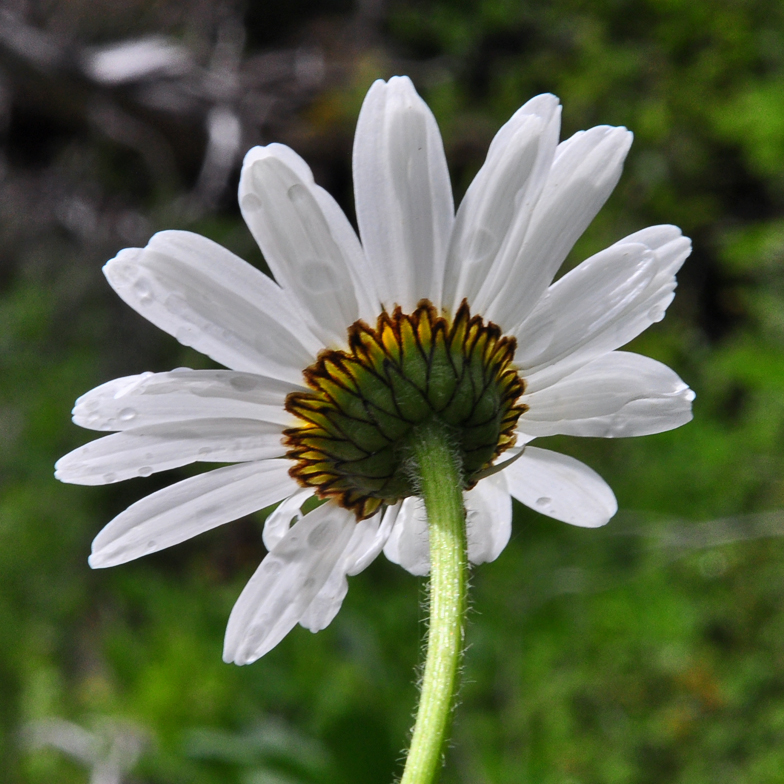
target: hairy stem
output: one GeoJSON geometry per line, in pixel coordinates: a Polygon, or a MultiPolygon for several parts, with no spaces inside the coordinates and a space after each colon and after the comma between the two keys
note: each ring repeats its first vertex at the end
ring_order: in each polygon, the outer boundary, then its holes
{"type": "Polygon", "coordinates": [[[411,444],[414,464],[412,468],[427,511],[430,543],[430,610],[427,654],[419,704],[411,743],[401,784],[431,784],[439,774],[458,678],[458,671],[463,649],[467,575],[465,512],[463,501],[460,457],[451,447],[448,429],[441,423],[434,420],[419,427],[411,444]]]}

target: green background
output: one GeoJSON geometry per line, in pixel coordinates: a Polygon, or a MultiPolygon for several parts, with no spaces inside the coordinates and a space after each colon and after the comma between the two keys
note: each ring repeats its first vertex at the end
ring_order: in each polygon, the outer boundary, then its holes
{"type": "Polygon", "coordinates": [[[408,73],[440,122],[458,199],[478,169],[494,132],[529,96],[550,90],[563,100],[563,136],[596,124],[626,125],[636,134],[621,184],[570,256],[570,264],[649,224],[676,223],[695,243],[667,317],[630,346],[671,365],[697,392],[694,422],[670,433],[630,440],[548,439],[549,445],[585,461],[607,478],[619,499],[619,515],[598,532],[571,528],[516,505],[512,540],[497,562],[475,569],[462,692],[443,781],[477,784],[769,783],[784,781],[784,452],[784,6],[777,0],[696,0],[329,2],[223,4],[207,1],[51,2],[8,4],[16,20],[66,54],[48,60],[15,50],[6,31],[0,42],[0,602],[0,767],[5,782],[87,782],[88,768],[57,750],[32,748],[30,729],[55,716],[106,736],[135,733],[146,745],[127,782],[274,784],[393,781],[416,701],[415,668],[421,657],[423,583],[382,558],[354,579],[340,615],[318,636],[298,628],[258,663],[243,669],[221,663],[222,636],[232,604],[263,555],[260,513],[133,564],[92,573],[85,562],[91,539],[109,519],[134,500],[190,472],[182,471],[97,489],[60,485],[52,477],[54,460],[91,437],[68,420],[74,398],[108,378],[150,370],[210,365],[125,307],[105,283],[99,267],[119,249],[164,228],[198,230],[263,266],[235,205],[238,160],[218,194],[198,196],[205,113],[223,99],[220,85],[201,89],[192,105],[157,112],[137,88],[98,87],[79,72],[80,57],[92,47],[155,32],[186,46],[203,74],[221,41],[239,34],[242,87],[232,100],[243,118],[243,145],[281,141],[296,148],[351,215],[350,154],[353,128],[363,95],[374,78],[408,73]]]}

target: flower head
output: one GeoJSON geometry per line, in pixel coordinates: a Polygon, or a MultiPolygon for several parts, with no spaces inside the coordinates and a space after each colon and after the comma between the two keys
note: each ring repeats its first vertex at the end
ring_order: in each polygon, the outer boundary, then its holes
{"type": "Polygon", "coordinates": [[[160,232],[143,249],[124,249],[104,267],[107,280],[130,306],[171,335],[230,369],[146,373],[105,383],[77,400],[73,421],[90,429],[117,432],[81,447],[58,461],[56,475],[66,483],[106,484],[200,461],[230,464],[173,484],[135,503],[108,524],[93,542],[92,567],[112,566],[154,552],[278,502],[266,521],[262,537],[269,552],[243,591],[229,619],[223,658],[241,664],[253,661],[275,646],[297,623],[316,632],[331,623],[347,591],[347,577],[364,569],[380,552],[416,575],[429,571],[427,522],[406,465],[410,434],[433,417],[448,425],[463,468],[469,559],[475,564],[496,559],[510,538],[512,497],[548,516],[583,527],[605,524],[618,509],[612,491],[596,473],[573,458],[528,445],[537,436],[560,434],[607,437],[645,435],[689,422],[694,395],[672,370],[650,358],[616,350],[662,317],[674,294],[675,274],[690,251],[690,242],[672,225],[638,231],[588,259],[553,283],[558,268],[618,181],[632,135],[625,128],[595,127],[559,144],[560,108],[554,95],[539,95],[520,108],[498,134],[455,215],[442,141],[432,114],[405,76],[373,84],[361,109],[354,145],[354,186],[360,240],[334,199],[314,182],[309,166],[291,149],[277,144],[254,148],[245,156],[239,193],[242,212],[276,280],[270,278],[203,236],[181,231],[160,232]],[[305,514],[302,506],[314,496],[325,501],[305,514]]]}

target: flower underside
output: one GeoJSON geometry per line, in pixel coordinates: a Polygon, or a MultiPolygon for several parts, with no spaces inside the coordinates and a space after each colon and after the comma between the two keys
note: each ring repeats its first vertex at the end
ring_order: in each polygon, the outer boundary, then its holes
{"type": "Polygon", "coordinates": [[[516,441],[514,433],[518,418],[528,407],[516,403],[525,386],[512,363],[516,345],[515,338],[503,335],[497,326],[471,314],[465,300],[450,323],[428,300],[421,300],[413,314],[404,314],[399,306],[391,313],[381,312],[375,329],[358,320],[348,330],[348,351],[326,350],[303,372],[307,385],[314,391],[290,393],[285,408],[303,423],[284,432],[287,456],[296,462],[289,473],[303,486],[314,488],[318,497],[331,499],[356,513],[358,520],[371,516],[382,506],[416,494],[409,472],[410,444],[420,426],[435,418],[448,426],[461,459],[464,489],[470,489],[478,480],[480,472],[516,441]]]}

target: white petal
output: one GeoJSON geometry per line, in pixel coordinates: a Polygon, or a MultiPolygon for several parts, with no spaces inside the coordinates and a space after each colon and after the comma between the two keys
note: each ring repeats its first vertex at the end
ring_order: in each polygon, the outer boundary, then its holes
{"type": "Polygon", "coordinates": [[[641,436],[673,429],[691,420],[691,403],[695,395],[675,372],[660,362],[634,353],[615,351],[598,358],[551,386],[520,398],[530,408],[519,418],[518,427],[522,432],[539,437],[558,434],[581,436],[614,437],[641,436]]]}
{"type": "Polygon", "coordinates": [[[269,552],[281,541],[292,525],[299,521],[303,517],[302,506],[306,501],[314,495],[314,490],[304,487],[286,499],[266,518],[263,530],[262,537],[265,546],[269,552]]]}
{"type": "Polygon", "coordinates": [[[181,231],[166,231],[154,235],[145,249],[125,249],[105,265],[104,272],[111,285],[124,301],[157,326],[177,338],[180,343],[190,346],[232,369],[257,373],[300,384],[302,369],[311,363],[322,346],[298,315],[299,309],[275,282],[219,245],[199,235],[181,231]]]}
{"type": "MultiPolygon", "coordinates": [[[[511,499],[506,486],[506,480],[503,472],[483,479],[474,489],[464,494],[467,517],[467,544],[469,561],[476,564],[494,560],[505,547],[511,534],[511,499]]],[[[412,574],[419,576],[428,574],[430,570],[430,556],[429,531],[425,507],[421,497],[409,497],[404,500],[394,525],[384,548],[384,555],[392,562],[400,565],[412,574]]]]}
{"type": "Polygon", "coordinates": [[[468,557],[471,563],[476,564],[494,561],[506,546],[511,535],[512,505],[504,471],[482,479],[475,488],[465,493],[467,540],[468,557]]]}
{"type": "Polygon", "coordinates": [[[354,575],[363,570],[378,556],[388,536],[397,514],[398,506],[388,508],[384,514],[378,514],[357,523],[349,544],[324,585],[308,607],[299,622],[304,627],[315,633],[327,627],[340,609],[348,589],[347,575],[354,575]]]}
{"type": "Polygon", "coordinates": [[[560,125],[560,106],[556,97],[548,94],[535,97],[518,110],[500,130],[491,144],[484,164],[471,184],[458,210],[447,257],[443,303],[454,313],[464,297],[473,305],[484,280],[493,276],[492,268],[507,234],[523,237],[530,221],[533,209],[542,191],[555,153],[560,125]]]}
{"type": "Polygon", "coordinates": [[[420,298],[427,297],[439,307],[446,252],[454,219],[451,186],[441,137],[434,117],[407,77],[393,77],[389,82],[377,81],[370,88],[359,115],[354,144],[353,162],[356,214],[365,255],[380,281],[379,295],[388,310],[398,303],[406,312],[411,312],[420,298]]]}
{"type": "Polygon", "coordinates": [[[289,148],[278,144],[250,149],[244,160],[239,190],[242,213],[276,279],[288,293],[297,299],[313,330],[325,345],[341,346],[346,342],[346,328],[360,317],[360,304],[364,312],[377,309],[365,291],[362,273],[366,266],[358,240],[345,216],[329,194],[317,185],[307,164],[289,148]]]}
{"type": "Polygon", "coordinates": [[[473,308],[485,317],[500,325],[505,332],[512,331],[526,318],[551,282],[557,270],[574,244],[609,196],[620,177],[623,163],[633,137],[626,129],[601,126],[576,134],[558,146],[552,168],[524,236],[512,231],[507,234],[492,275],[484,284],[473,308]]]}
{"type": "Polygon", "coordinates": [[[523,455],[503,470],[511,495],[527,506],[545,515],[570,524],[585,527],[599,527],[607,523],[617,510],[617,503],[610,487],[596,472],[573,458],[548,450],[527,446],[523,455]]]}
{"type": "Polygon", "coordinates": [[[388,560],[401,566],[412,574],[418,576],[427,575],[430,569],[429,534],[427,519],[424,504],[421,498],[412,496],[405,499],[400,506],[399,512],[383,551],[388,560]]]}
{"type": "Polygon", "coordinates": [[[674,226],[657,226],[637,233],[592,256],[552,285],[529,317],[515,332],[519,344],[515,360],[523,370],[530,392],[544,387],[594,358],[623,345],[656,321],[660,320],[674,295],[675,274],[690,252],[690,241],[674,226]]]}
{"type": "Polygon", "coordinates": [[[229,466],[190,478],[163,489],[135,503],[105,526],[93,542],[90,565],[94,568],[114,566],[179,543],[218,526],[273,504],[297,490],[297,483],[287,475],[291,461],[275,459],[229,466]]]}
{"type": "Polygon", "coordinates": [[[182,369],[163,373],[148,373],[116,379],[97,387],[79,398],[73,410],[73,421],[82,427],[102,431],[140,429],[184,420],[228,418],[237,419],[253,419],[285,426],[292,422],[292,417],[283,408],[288,392],[303,388],[254,374],[224,371],[182,369]]]}
{"type": "Polygon", "coordinates": [[[254,661],[277,645],[296,624],[325,583],[348,545],[355,527],[354,514],[331,503],[326,503],[309,513],[292,527],[265,558],[241,594],[232,611],[226,633],[223,657],[225,661],[243,665],[254,661]]]}
{"type": "Polygon", "coordinates": [[[346,569],[349,576],[359,574],[380,554],[389,537],[400,511],[401,503],[387,508],[380,520],[375,516],[369,520],[376,522],[366,524],[365,528],[360,528],[365,521],[358,524],[360,532],[352,541],[352,546],[346,560],[346,569]]]}
{"type": "Polygon", "coordinates": [[[321,631],[330,624],[339,611],[348,591],[348,581],[344,569],[338,564],[333,569],[323,586],[305,610],[298,622],[304,628],[314,633],[321,631]]]}
{"type": "Polygon", "coordinates": [[[645,245],[622,241],[592,256],[552,285],[529,317],[514,333],[520,344],[515,359],[527,373],[534,373],[540,365],[549,365],[574,352],[575,348],[596,333],[617,322],[618,315],[628,310],[629,306],[645,294],[656,275],[657,267],[655,254],[645,245]],[[536,335],[541,331],[543,322],[547,324],[548,340],[544,345],[535,339],[532,345],[528,338],[529,333],[536,335]]]}
{"type": "Polygon", "coordinates": [[[95,440],[69,453],[57,462],[55,475],[60,481],[85,485],[99,485],[121,481],[197,462],[244,462],[283,457],[286,451],[281,442],[281,427],[275,424],[243,419],[204,419],[151,426],[142,431],[130,430],[95,440]]]}

